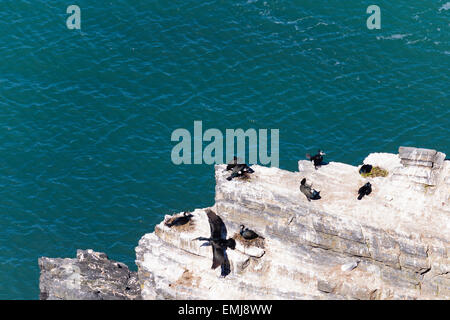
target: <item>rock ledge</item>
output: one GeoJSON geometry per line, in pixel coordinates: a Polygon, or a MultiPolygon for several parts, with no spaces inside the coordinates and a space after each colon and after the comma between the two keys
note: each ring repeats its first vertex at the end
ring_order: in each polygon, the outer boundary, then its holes
{"type": "Polygon", "coordinates": [[[201,242],[191,240],[200,236],[210,236],[208,220],[204,209],[195,209],[190,225],[168,228],[163,221],[156,226],[154,232],[144,235],[136,248],[137,276],[124,266],[118,274],[117,262],[111,262],[102,254],[80,251],[76,259],[40,259],[41,275],[41,298],[81,299],[111,298],[142,299],[450,299],[450,263],[448,254],[450,230],[450,162],[445,160],[445,154],[432,150],[400,147],[399,154],[371,153],[363,162],[378,166],[388,171],[389,176],[364,179],[358,174],[358,167],[332,161],[316,170],[310,161],[299,160],[299,172],[291,172],[275,168],[252,166],[255,171],[248,180],[226,180],[225,165],[215,165],[216,192],[213,210],[222,217],[228,231],[228,237],[235,236],[237,243],[235,250],[227,250],[231,273],[222,278],[220,268],[211,271],[212,252],[210,247],[201,246],[201,242]],[[303,177],[314,184],[314,188],[321,191],[321,199],[309,202],[299,189],[299,183],[303,177]],[[244,243],[236,235],[242,223],[265,238],[262,242],[244,243]],[[373,192],[360,201],[356,200],[358,188],[368,181],[372,182],[373,192]],[[90,262],[101,270],[89,268],[90,262]]]}

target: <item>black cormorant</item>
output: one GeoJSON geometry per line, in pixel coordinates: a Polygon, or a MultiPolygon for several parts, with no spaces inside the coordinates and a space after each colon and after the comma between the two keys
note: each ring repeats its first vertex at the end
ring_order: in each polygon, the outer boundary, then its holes
{"type": "Polygon", "coordinates": [[[323,156],[327,154],[322,151],[323,150],[318,150],[318,152],[316,155],[312,156],[308,153],[306,155],[307,158],[314,163],[315,168],[317,171],[317,167],[322,165],[323,161],[323,156]]]}
{"type": "Polygon", "coordinates": [[[259,237],[263,239],[265,239],[264,238],[260,236],[255,232],[254,231],[247,228],[246,229],[244,225],[242,225],[241,224],[240,229],[241,227],[240,234],[244,239],[249,240],[255,239],[259,237]]]}
{"type": "Polygon", "coordinates": [[[227,171],[232,170],[232,171],[231,175],[226,179],[229,180],[229,181],[236,177],[240,177],[250,173],[254,173],[254,170],[250,168],[247,164],[243,163],[242,164],[238,163],[238,161],[236,155],[233,159],[233,163],[229,164],[228,164],[226,169],[227,171]]]}
{"type": "Polygon", "coordinates": [[[369,195],[371,193],[372,189],[370,182],[368,182],[358,190],[359,197],[358,195],[358,200],[361,200],[365,195],[369,195]]]}
{"type": "Polygon", "coordinates": [[[217,215],[211,210],[207,208],[206,212],[208,217],[210,228],[211,234],[210,238],[200,237],[192,240],[207,241],[212,247],[213,254],[213,258],[212,269],[215,269],[219,266],[227,267],[229,263],[225,256],[225,250],[228,248],[234,250],[236,244],[234,239],[230,238],[226,240],[226,228],[221,218],[217,215]]]}
{"type": "Polygon", "coordinates": [[[185,224],[188,223],[193,216],[191,213],[185,212],[184,211],[183,215],[174,219],[170,222],[166,222],[165,225],[169,227],[169,228],[173,226],[180,226],[185,224]]]}
{"type": "Polygon", "coordinates": [[[312,189],[312,185],[307,185],[306,182],[306,178],[303,178],[300,185],[300,191],[305,195],[309,202],[312,198],[313,200],[320,199],[320,191],[315,191],[317,190],[312,189]]]}
{"type": "Polygon", "coordinates": [[[360,168],[359,173],[362,174],[366,174],[370,173],[373,167],[371,166],[373,165],[365,164],[360,168]]]}

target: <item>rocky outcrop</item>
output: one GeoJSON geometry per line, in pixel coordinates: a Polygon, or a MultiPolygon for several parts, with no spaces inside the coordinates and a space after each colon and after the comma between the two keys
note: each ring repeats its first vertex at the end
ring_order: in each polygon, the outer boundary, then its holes
{"type": "Polygon", "coordinates": [[[132,300],[141,298],[139,285],[136,272],[131,272],[125,264],[111,260],[103,253],[95,252],[92,250],[77,250],[77,259],[72,259],[50,258],[42,257],[37,261],[41,270],[40,283],[40,300],[132,300]]]}
{"type": "Polygon", "coordinates": [[[405,177],[409,180],[418,183],[430,186],[438,185],[446,155],[435,150],[414,148],[410,147],[399,147],[399,158],[400,156],[402,166],[398,167],[394,174],[395,176],[405,177]]]}
{"type": "MultiPolygon", "coordinates": [[[[432,193],[425,187],[417,188],[415,179],[396,180],[393,173],[403,166],[401,158],[394,154],[371,154],[364,162],[379,166],[389,172],[389,176],[365,179],[358,174],[358,167],[332,162],[316,170],[310,161],[299,161],[299,172],[290,172],[274,168],[252,166],[255,171],[247,180],[237,179],[226,181],[225,165],[216,166],[216,192],[214,210],[223,218],[230,237],[237,233],[241,222],[264,237],[263,247],[247,247],[239,241],[235,250],[227,250],[232,272],[224,278],[220,277],[221,270],[211,270],[212,251],[210,247],[203,247],[193,238],[210,235],[208,221],[204,210],[194,210],[191,224],[181,230],[166,227],[163,222],[157,225],[154,232],[143,236],[136,250],[143,299],[429,299],[450,297],[450,286],[448,249],[449,245],[449,186],[437,182],[432,193]],[[309,202],[299,189],[299,183],[304,176],[320,192],[322,199],[309,202]],[[373,193],[362,200],[357,200],[357,190],[368,180],[372,183],[373,193]]],[[[442,174],[449,175],[449,161],[441,164],[442,174]]]]}
{"type": "MultiPolygon", "coordinates": [[[[144,235],[136,248],[136,263],[138,267],[138,278],[142,299],[450,299],[450,261],[448,256],[450,216],[450,162],[436,152],[400,148],[400,154],[372,153],[363,161],[388,171],[388,177],[363,178],[355,166],[333,162],[315,169],[311,162],[304,160],[298,162],[299,172],[291,172],[275,168],[252,166],[255,172],[247,179],[226,180],[225,164],[215,166],[216,189],[215,204],[211,209],[221,216],[227,228],[227,237],[236,238],[236,250],[227,249],[231,272],[223,278],[220,268],[212,271],[212,249],[198,241],[192,241],[197,237],[210,235],[209,223],[204,209],[196,209],[189,224],[168,228],[163,221],[155,227],[154,232],[144,235]],[[431,170],[437,169],[433,184],[419,180],[413,175],[398,175],[402,168],[419,165],[421,161],[432,162],[431,170]],[[299,189],[300,180],[305,177],[319,191],[322,199],[309,202],[299,189]],[[265,238],[246,242],[238,234],[240,224],[244,224],[265,238]],[[357,200],[357,190],[367,181],[371,181],[373,192],[361,200],[357,200]],[[434,154],[425,160],[424,154],[434,154]]],[[[166,216],[165,221],[171,218],[181,214],[166,216]]]]}

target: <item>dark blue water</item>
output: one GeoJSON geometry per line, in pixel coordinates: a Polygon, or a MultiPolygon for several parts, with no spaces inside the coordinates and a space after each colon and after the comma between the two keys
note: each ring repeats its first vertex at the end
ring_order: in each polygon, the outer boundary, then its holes
{"type": "Polygon", "coordinates": [[[74,257],[77,248],[90,248],[107,253],[110,258],[124,262],[134,269],[134,248],[142,235],[152,230],[165,214],[213,205],[214,199],[214,171],[211,165],[174,165],[171,160],[171,133],[179,127],[193,132],[194,120],[202,120],[204,129],[280,129],[280,168],[296,171],[297,160],[320,147],[326,151],[328,160],[359,164],[369,152],[397,152],[399,145],[433,148],[450,154],[449,68],[450,64],[450,3],[446,1],[269,1],[143,1],[43,1],[3,0],[0,4],[0,223],[0,299],[37,299],[39,279],[38,256],[74,257]],[[366,7],[376,3],[381,9],[381,30],[367,30],[366,7]],[[81,30],[68,30],[66,8],[75,3],[81,8],[81,30]]]}

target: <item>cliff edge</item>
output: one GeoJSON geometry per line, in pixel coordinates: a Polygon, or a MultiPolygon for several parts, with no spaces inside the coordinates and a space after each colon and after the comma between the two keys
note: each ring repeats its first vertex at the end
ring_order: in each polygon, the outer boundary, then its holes
{"type": "MultiPolygon", "coordinates": [[[[210,236],[209,222],[204,209],[198,209],[192,212],[193,217],[188,224],[169,228],[162,222],[156,226],[154,232],[143,235],[136,249],[137,276],[141,298],[146,299],[450,299],[450,262],[448,257],[450,216],[450,161],[445,161],[445,154],[432,150],[400,147],[399,154],[371,153],[363,162],[387,170],[387,176],[363,178],[358,171],[358,167],[336,162],[325,164],[316,170],[310,161],[302,160],[298,162],[298,173],[253,165],[254,173],[246,179],[227,180],[226,165],[215,165],[216,188],[214,210],[223,220],[229,237],[236,238],[236,250],[227,250],[231,272],[223,278],[220,268],[211,270],[212,250],[193,238],[210,236]],[[320,191],[321,199],[310,201],[299,191],[299,184],[303,177],[313,184],[313,188],[320,191]],[[247,242],[239,236],[239,227],[242,223],[265,238],[247,242]],[[357,190],[368,181],[372,184],[373,193],[357,201],[357,190]]],[[[49,279],[48,271],[41,267],[41,279],[49,279]]]]}

